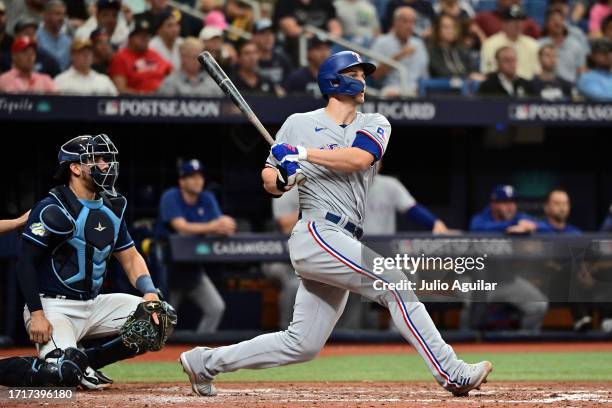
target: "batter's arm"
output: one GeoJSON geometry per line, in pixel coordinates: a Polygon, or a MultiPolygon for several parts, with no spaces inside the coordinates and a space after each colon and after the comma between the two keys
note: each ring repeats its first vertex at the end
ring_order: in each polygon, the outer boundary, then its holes
{"type": "Polygon", "coordinates": [[[277,172],[275,168],[269,167],[265,167],[262,171],[261,175],[264,189],[270,194],[276,196],[280,196],[285,192],[278,189],[276,181],[277,179],[277,172]]]}
{"type": "Polygon", "coordinates": [[[321,165],[331,170],[349,173],[366,170],[371,166],[375,159],[372,154],[360,148],[354,147],[347,147],[330,150],[326,150],[311,148],[307,148],[307,161],[314,164],[321,165]]]}

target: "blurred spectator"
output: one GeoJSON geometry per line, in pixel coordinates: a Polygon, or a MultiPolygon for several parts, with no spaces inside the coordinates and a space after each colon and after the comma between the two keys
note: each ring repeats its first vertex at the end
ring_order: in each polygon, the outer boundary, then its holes
{"type": "Polygon", "coordinates": [[[308,94],[317,98],[321,97],[320,89],[318,85],[317,76],[320,65],[330,56],[330,44],[317,36],[313,36],[308,42],[308,49],[307,54],[308,66],[300,68],[295,71],[285,79],[283,87],[288,94],[308,94]]]}
{"type": "Polygon", "coordinates": [[[159,94],[170,96],[196,96],[207,97],[214,96],[221,97],[225,95],[216,83],[201,67],[197,59],[198,55],[203,51],[203,46],[202,41],[194,37],[187,37],[182,43],[180,47],[180,66],[172,74],[165,78],[158,91],[159,94]]]}
{"type": "Polygon", "coordinates": [[[214,10],[219,10],[222,6],[223,0],[196,0],[195,3],[195,7],[200,11],[205,14],[207,14],[214,10]]]}
{"type": "Polygon", "coordinates": [[[432,27],[434,21],[436,17],[431,1],[427,0],[391,0],[388,4],[383,22],[383,29],[386,31],[393,29],[395,15],[395,11],[399,8],[404,7],[411,7],[415,12],[415,21],[413,25],[413,34],[425,39],[431,35],[432,27]]]}
{"type": "MultiPolygon", "coordinates": [[[[233,28],[246,32],[251,32],[253,24],[253,11],[250,3],[242,0],[226,0],[225,9],[225,14],[230,22],[229,25],[233,28]]],[[[227,34],[227,39],[232,42],[235,43],[241,40],[241,37],[237,34],[229,30],[227,34]]]]}
{"type": "Polygon", "coordinates": [[[541,47],[538,54],[540,65],[542,69],[541,73],[535,76],[531,83],[533,93],[543,99],[552,101],[555,100],[567,100],[571,98],[572,92],[572,84],[557,75],[557,49],[551,44],[546,44],[541,47]]]}
{"type": "Polygon", "coordinates": [[[537,41],[530,37],[523,34],[524,29],[525,15],[523,10],[518,6],[514,6],[505,11],[502,16],[503,20],[502,30],[498,33],[491,36],[483,43],[481,51],[481,60],[480,69],[483,74],[487,74],[493,72],[497,69],[497,64],[495,56],[497,52],[501,47],[510,46],[515,49],[517,56],[517,71],[518,75],[526,79],[532,79],[534,75],[540,71],[538,60],[538,53],[539,47],[537,41]]]}
{"type": "Polygon", "coordinates": [[[98,28],[92,32],[90,37],[93,47],[93,63],[92,68],[96,71],[102,74],[108,75],[108,69],[114,52],[110,41],[110,37],[104,28],[98,28]]]}
{"type": "Polygon", "coordinates": [[[579,27],[573,24],[570,18],[569,7],[568,0],[550,0],[549,5],[548,12],[555,11],[561,12],[565,21],[565,27],[568,32],[568,36],[572,37],[576,40],[580,42],[581,46],[588,50],[590,46],[588,38],[584,31],[579,27]]]}
{"type": "Polygon", "coordinates": [[[588,24],[586,20],[589,12],[591,8],[598,0],[574,0],[572,6],[570,15],[570,19],[571,23],[575,25],[579,25],[583,27],[586,32],[588,24]]]}
{"type": "MultiPolygon", "coordinates": [[[[59,65],[55,59],[44,49],[38,49],[36,55],[36,63],[35,61],[34,71],[46,74],[53,77],[61,72],[59,65]]],[[[18,21],[14,28],[15,32],[14,38],[21,36],[27,36],[36,42],[36,36],[38,27],[38,23],[30,19],[25,19],[18,21]]]]}
{"type": "Polygon", "coordinates": [[[231,74],[230,78],[238,90],[251,95],[273,95],[280,96],[281,92],[278,86],[273,84],[269,79],[260,75],[258,71],[259,52],[255,43],[248,41],[240,44],[238,50],[238,61],[231,74]]]}
{"type": "Polygon", "coordinates": [[[550,44],[554,46],[558,55],[557,73],[560,77],[569,82],[574,83],[579,73],[584,70],[588,51],[582,44],[580,39],[573,36],[567,28],[562,12],[556,9],[553,9],[548,12],[546,19],[545,26],[542,35],[544,36],[539,41],[540,45],[550,44]]]}
{"type": "Polygon", "coordinates": [[[429,72],[432,77],[456,77],[465,78],[469,77],[478,80],[483,80],[484,78],[478,71],[475,65],[467,52],[459,45],[460,37],[460,30],[459,23],[454,17],[447,15],[441,15],[434,25],[431,46],[429,49],[429,72]]]}
{"type": "Polygon", "coordinates": [[[89,18],[88,7],[86,0],[65,0],[67,10],[66,10],[69,21],[68,24],[71,29],[75,29],[79,27],[89,18]]]}
{"type": "Polygon", "coordinates": [[[0,92],[15,93],[55,93],[57,90],[50,76],[40,73],[34,72],[34,67],[36,59],[36,43],[34,39],[26,36],[19,36],[14,39],[11,49],[12,56],[13,68],[0,76],[0,92]]]}
{"type": "MultiPolygon", "coordinates": [[[[278,305],[279,313],[279,327],[283,328],[287,328],[291,322],[292,318],[295,299],[300,280],[290,262],[274,262],[270,263],[262,263],[262,272],[265,277],[269,279],[279,287],[278,305]]],[[[293,188],[282,195],[281,197],[272,199],[272,213],[277,227],[280,232],[288,237],[293,229],[298,220],[298,209],[299,205],[298,188],[293,188]]]]}
{"type": "Polygon", "coordinates": [[[15,26],[19,20],[29,20],[34,21],[37,25],[41,22],[45,5],[48,0],[4,0],[6,5],[8,32],[13,34],[14,38],[19,35],[15,32],[15,26]]]}
{"type": "Polygon", "coordinates": [[[6,32],[6,10],[5,3],[1,0],[0,1],[0,73],[4,72],[9,70],[11,66],[10,49],[13,41],[13,37],[6,32]]]}
{"type": "Polygon", "coordinates": [[[127,23],[124,18],[120,18],[121,0],[96,0],[96,7],[95,15],[91,16],[75,33],[75,37],[81,39],[87,39],[96,28],[104,28],[110,35],[110,40],[112,45],[116,49],[124,45],[129,34],[129,29],[127,23]]]}
{"type": "Polygon", "coordinates": [[[343,34],[341,25],[337,17],[335,9],[331,0],[278,0],[275,7],[273,19],[273,23],[282,33],[286,37],[285,42],[285,47],[295,65],[299,64],[299,54],[298,37],[303,33],[305,25],[311,25],[323,30],[327,31],[332,35],[339,37],[343,34]]]}
{"type": "MultiPolygon", "coordinates": [[[[429,58],[423,41],[414,35],[414,25],[418,15],[411,7],[402,7],[394,9],[393,24],[389,33],[376,38],[371,48],[372,50],[389,57],[399,62],[406,68],[409,84],[408,92],[416,96],[418,78],[428,78],[429,58]]],[[[372,76],[377,80],[382,80],[383,94],[387,96],[398,96],[401,83],[399,73],[394,68],[378,62],[378,68],[372,76]]]]}
{"type": "MultiPolygon", "coordinates": [[[[491,36],[497,33],[501,30],[504,23],[504,17],[512,6],[520,6],[522,2],[521,0],[498,0],[495,10],[482,12],[477,14],[474,20],[487,36],[491,36]]],[[[540,29],[536,21],[531,18],[532,17],[525,16],[524,31],[523,29],[524,34],[533,38],[538,38],[540,35],[540,29]]]]}
{"type": "Polygon", "coordinates": [[[180,66],[180,60],[179,47],[183,40],[179,38],[180,28],[177,18],[177,10],[167,9],[156,16],[153,31],[155,35],[150,42],[149,47],[157,52],[176,69],[180,66]]]}
{"type": "Polygon", "coordinates": [[[511,234],[522,234],[535,232],[537,228],[537,224],[533,218],[523,213],[518,212],[516,201],[517,198],[514,187],[510,185],[497,185],[491,193],[489,206],[480,212],[473,216],[470,222],[470,231],[477,232],[505,232],[511,234]]]}
{"type": "Polygon", "coordinates": [[[581,75],[577,83],[577,88],[587,99],[599,101],[612,101],[612,41],[601,39],[594,42],[588,59],[589,63],[589,70],[581,75]]]}
{"type": "Polygon", "coordinates": [[[252,40],[258,48],[260,54],[259,63],[259,71],[261,75],[267,78],[275,84],[281,84],[293,69],[291,61],[282,48],[276,46],[276,40],[271,21],[267,19],[262,19],[255,22],[252,40]]]}
{"type": "Polygon", "coordinates": [[[612,204],[609,209],[609,210],[608,214],[604,220],[600,229],[603,232],[612,232],[612,204]]]}
{"type": "Polygon", "coordinates": [[[557,188],[548,192],[545,199],[544,206],[544,210],[545,220],[538,222],[537,233],[543,233],[581,234],[580,229],[572,225],[567,222],[571,209],[570,198],[568,193],[563,189],[557,188]]]}
{"type": "Polygon", "coordinates": [[[93,57],[93,46],[90,40],[84,40],[76,39],[72,42],[71,49],[71,53],[72,65],[68,70],[58,75],[54,81],[60,93],[67,94],[96,95],[105,95],[116,96],[118,93],[116,87],[107,75],[98,73],[92,69],[93,57]]]}
{"type": "Polygon", "coordinates": [[[474,13],[473,9],[468,5],[470,4],[464,2],[462,3],[458,0],[439,0],[434,6],[434,10],[439,17],[443,15],[447,15],[455,18],[461,21],[469,21],[473,17],[474,13]]]}
{"type": "Polygon", "coordinates": [[[155,92],[158,88],[163,80],[172,70],[171,64],[166,61],[156,52],[149,48],[149,42],[151,37],[149,24],[147,20],[136,20],[128,39],[127,47],[123,48],[113,55],[109,69],[109,74],[118,90],[122,94],[146,94],[155,92]]]}
{"type": "Polygon", "coordinates": [[[147,21],[151,27],[155,25],[156,18],[164,12],[172,11],[180,25],[180,33],[181,37],[193,36],[197,36],[203,26],[203,22],[199,19],[192,16],[173,9],[172,6],[168,5],[168,0],[148,0],[149,5],[149,9],[142,13],[136,14],[134,17],[135,20],[141,20],[143,19],[147,21]]]}
{"type": "Polygon", "coordinates": [[[590,11],[588,27],[589,31],[589,35],[593,38],[598,38],[602,36],[602,31],[601,24],[604,19],[612,14],[612,0],[599,0],[591,9],[590,11]]]}
{"type": "Polygon", "coordinates": [[[211,54],[222,68],[227,72],[231,71],[232,65],[236,62],[237,58],[236,51],[232,45],[223,41],[223,30],[214,26],[205,26],[199,34],[199,38],[203,41],[205,50],[211,53],[211,54]]]}
{"type": "Polygon", "coordinates": [[[342,27],[343,35],[346,39],[367,47],[380,32],[380,24],[376,9],[368,0],[335,0],[334,5],[336,13],[342,27]]]}
{"type": "Polygon", "coordinates": [[[612,15],[609,15],[609,16],[603,19],[601,25],[602,37],[608,40],[612,41],[612,15]]]}
{"type": "MultiPolygon", "coordinates": [[[[174,234],[189,235],[214,234],[227,236],[235,234],[236,228],[236,223],[234,219],[222,213],[216,198],[212,192],[204,190],[205,183],[204,170],[200,161],[195,159],[184,162],[179,169],[178,187],[169,188],[162,195],[159,206],[159,214],[155,231],[155,238],[159,245],[167,248],[169,235],[174,234]]],[[[170,297],[169,302],[178,309],[182,300],[185,295],[202,309],[203,315],[196,330],[199,333],[206,333],[215,332],[220,323],[225,310],[225,303],[201,265],[171,263],[169,257],[165,256],[162,262],[170,272],[169,277],[170,297]]]]}
{"type": "Polygon", "coordinates": [[[70,52],[71,40],[69,36],[62,30],[66,16],[66,6],[62,0],[49,0],[45,7],[43,17],[43,23],[38,29],[36,36],[39,50],[44,50],[53,57],[58,64],[61,70],[66,70],[70,64],[70,52]]]}

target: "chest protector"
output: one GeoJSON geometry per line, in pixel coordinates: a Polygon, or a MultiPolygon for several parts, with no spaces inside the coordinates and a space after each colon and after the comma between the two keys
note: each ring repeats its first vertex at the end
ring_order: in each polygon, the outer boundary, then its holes
{"type": "Polygon", "coordinates": [[[101,200],[81,202],[67,186],[59,186],[52,189],[49,194],[56,199],[60,208],[46,208],[41,213],[41,217],[46,229],[58,237],[57,244],[53,246],[51,257],[52,268],[56,276],[63,285],[85,298],[95,297],[99,292],[103,282],[108,260],[116,243],[124,211],[127,203],[124,197],[120,196],[110,198],[103,196],[101,200]],[[58,228],[51,224],[71,225],[71,228],[58,228]],[[56,222],[49,222],[51,218],[56,222]]]}

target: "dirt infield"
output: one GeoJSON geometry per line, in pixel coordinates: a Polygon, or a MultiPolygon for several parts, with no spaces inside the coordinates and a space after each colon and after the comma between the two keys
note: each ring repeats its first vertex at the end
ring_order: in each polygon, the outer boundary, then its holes
{"type": "MultiPolygon", "coordinates": [[[[242,407],[247,408],[280,407],[295,408],[301,407],[336,408],[362,407],[373,408],[426,407],[540,407],[612,407],[612,382],[525,382],[494,381],[483,386],[482,391],[474,390],[469,397],[455,398],[432,382],[367,382],[222,382],[218,384],[219,396],[205,398],[194,396],[185,377],[185,382],[175,383],[139,383],[117,384],[103,391],[77,392],[76,401],[53,404],[40,402],[18,403],[11,401],[10,407],[52,406],[93,408],[112,407],[144,408],[155,407],[187,407],[204,406],[212,408],[242,407]]],[[[608,342],[592,343],[521,343],[499,344],[459,344],[454,348],[459,352],[506,352],[511,353],[584,351],[601,352],[612,352],[612,343],[608,342]]],[[[414,353],[413,349],[406,344],[364,345],[327,345],[322,352],[321,356],[389,353],[414,353]]],[[[172,345],[157,353],[150,353],[128,361],[175,361],[181,352],[192,347],[187,345],[172,345]]],[[[32,354],[32,349],[0,350],[0,356],[32,354]]]]}
{"type": "MultiPolygon", "coordinates": [[[[77,392],[76,402],[68,403],[64,402],[62,406],[85,408],[119,407],[202,407],[215,408],[242,407],[246,408],[273,407],[293,408],[304,407],[338,408],[357,407],[377,408],[424,407],[432,408],[449,407],[612,407],[612,394],[609,383],[533,383],[529,382],[488,384],[480,391],[473,391],[469,397],[455,398],[432,383],[371,383],[365,382],[335,383],[221,383],[217,397],[195,397],[186,383],[152,384],[122,384],[103,391],[87,392],[77,392]]],[[[24,407],[33,405],[11,403],[11,407],[24,407]]],[[[47,406],[59,406],[59,404],[43,404],[47,406]]]]}

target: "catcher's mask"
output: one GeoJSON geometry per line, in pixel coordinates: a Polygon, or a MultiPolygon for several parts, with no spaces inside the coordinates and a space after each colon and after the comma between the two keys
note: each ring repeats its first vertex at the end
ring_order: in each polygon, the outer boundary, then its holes
{"type": "Polygon", "coordinates": [[[111,196],[118,196],[115,188],[115,184],[119,174],[118,150],[109,137],[105,134],[100,134],[95,136],[85,135],[76,137],[68,141],[61,147],[58,155],[58,159],[60,164],[76,162],[86,166],[90,169],[90,174],[93,182],[99,192],[103,192],[111,196]],[[99,163],[100,158],[107,166],[104,170],[100,168],[99,163]]]}

